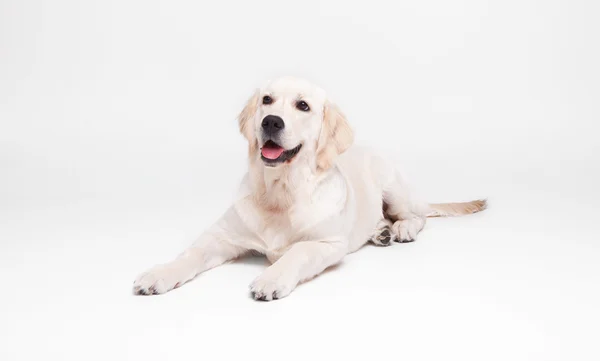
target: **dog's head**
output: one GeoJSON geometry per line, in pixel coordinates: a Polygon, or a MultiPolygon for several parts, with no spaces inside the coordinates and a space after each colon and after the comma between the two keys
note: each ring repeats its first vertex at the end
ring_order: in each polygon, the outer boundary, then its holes
{"type": "Polygon", "coordinates": [[[328,99],[326,93],[321,89],[305,80],[291,77],[282,77],[268,83],[256,90],[238,117],[240,130],[249,142],[249,157],[260,158],[266,167],[275,167],[291,164],[300,154],[310,160],[320,170],[328,169],[333,163],[336,157],[350,147],[353,142],[353,132],[344,115],[336,105],[328,99]]]}

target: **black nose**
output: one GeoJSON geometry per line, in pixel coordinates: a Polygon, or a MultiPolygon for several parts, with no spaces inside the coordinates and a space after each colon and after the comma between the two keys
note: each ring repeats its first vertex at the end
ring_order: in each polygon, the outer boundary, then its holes
{"type": "Polygon", "coordinates": [[[269,115],[264,118],[262,122],[262,126],[263,130],[266,134],[271,135],[275,134],[283,129],[285,126],[283,119],[281,117],[273,115],[269,115]]]}

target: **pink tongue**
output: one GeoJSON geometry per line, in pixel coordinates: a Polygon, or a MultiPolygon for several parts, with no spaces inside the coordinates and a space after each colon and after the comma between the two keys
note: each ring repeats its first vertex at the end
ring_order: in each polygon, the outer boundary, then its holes
{"type": "Polygon", "coordinates": [[[275,147],[277,148],[271,147],[263,147],[262,150],[262,154],[265,158],[273,160],[277,159],[284,151],[284,149],[280,147],[275,147]]]}

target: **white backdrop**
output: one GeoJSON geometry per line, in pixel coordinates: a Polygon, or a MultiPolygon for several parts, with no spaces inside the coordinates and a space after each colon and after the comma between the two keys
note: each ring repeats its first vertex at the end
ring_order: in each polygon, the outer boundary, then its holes
{"type": "Polygon", "coordinates": [[[598,360],[600,256],[598,216],[600,169],[598,132],[600,88],[599,3],[585,0],[517,1],[264,1],[4,1],[0,2],[0,248],[1,276],[0,355],[3,360],[30,360],[57,356],[61,359],[216,359],[220,357],[290,358],[359,356],[441,360],[598,360]],[[163,297],[133,297],[129,291],[135,275],[149,267],[172,258],[228,205],[244,171],[246,143],[237,132],[236,116],[254,88],[271,77],[290,74],[306,77],[324,87],[349,117],[359,143],[383,147],[395,155],[421,193],[433,202],[489,197],[489,211],[461,219],[431,220],[418,242],[384,249],[367,248],[349,257],[342,267],[298,288],[289,298],[272,303],[256,303],[247,298],[247,286],[264,267],[261,260],[224,266],[163,297]]]}

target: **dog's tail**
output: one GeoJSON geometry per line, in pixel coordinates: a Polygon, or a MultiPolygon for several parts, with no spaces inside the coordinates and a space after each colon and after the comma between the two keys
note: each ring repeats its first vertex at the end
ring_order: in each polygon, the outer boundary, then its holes
{"type": "Polygon", "coordinates": [[[427,215],[427,217],[448,217],[461,216],[476,213],[485,210],[487,207],[488,203],[486,199],[477,200],[466,202],[442,203],[435,203],[429,204],[430,211],[427,215]]]}

